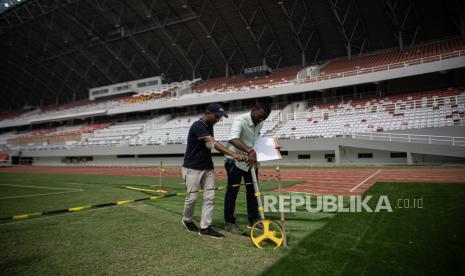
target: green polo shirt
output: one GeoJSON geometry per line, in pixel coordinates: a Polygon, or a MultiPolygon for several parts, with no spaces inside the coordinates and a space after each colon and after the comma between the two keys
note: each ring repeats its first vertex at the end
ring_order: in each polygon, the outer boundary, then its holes
{"type": "MultiPolygon", "coordinates": [[[[263,126],[263,122],[256,125],[254,123],[251,116],[251,111],[234,118],[231,128],[229,137],[227,141],[237,138],[241,140],[243,144],[249,147],[253,147],[258,137],[263,126]]],[[[231,151],[247,156],[247,153],[237,148],[228,142],[226,145],[231,151]]],[[[248,168],[245,162],[236,162],[235,163],[237,167],[245,171],[248,171],[248,168]]],[[[227,156],[226,158],[232,158],[227,156]]]]}

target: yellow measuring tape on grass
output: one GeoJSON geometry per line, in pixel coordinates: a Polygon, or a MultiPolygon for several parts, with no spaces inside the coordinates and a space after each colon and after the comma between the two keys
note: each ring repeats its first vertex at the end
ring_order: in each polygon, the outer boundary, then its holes
{"type": "Polygon", "coordinates": [[[129,186],[126,186],[126,188],[132,190],[141,191],[157,193],[168,193],[169,191],[170,190],[163,189],[159,189],[155,190],[142,188],[129,186]]]}
{"type": "MultiPolygon", "coordinates": [[[[84,211],[92,209],[112,206],[121,205],[148,200],[152,200],[170,197],[175,196],[181,196],[186,194],[184,193],[175,193],[167,194],[167,190],[160,191],[158,190],[151,190],[139,188],[131,187],[135,190],[144,190],[152,192],[155,191],[166,194],[136,199],[121,200],[119,201],[88,205],[68,208],[57,210],[46,211],[30,213],[26,214],[20,214],[7,217],[1,217],[0,222],[15,221],[42,217],[48,215],[52,215],[68,213],[72,213],[84,211]]],[[[126,188],[130,189],[129,187],[126,188]]]]}

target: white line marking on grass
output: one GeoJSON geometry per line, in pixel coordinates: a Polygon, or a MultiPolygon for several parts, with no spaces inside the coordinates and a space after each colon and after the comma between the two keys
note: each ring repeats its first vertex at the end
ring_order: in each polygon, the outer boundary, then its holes
{"type": "Polygon", "coordinates": [[[55,187],[37,186],[22,185],[4,184],[0,184],[0,186],[18,187],[27,188],[47,189],[52,190],[61,190],[64,192],[55,192],[51,193],[35,194],[23,195],[13,196],[1,197],[0,200],[6,199],[19,198],[30,197],[41,196],[50,195],[61,194],[78,192],[82,192],[84,190],[80,189],[59,188],[55,187]]]}
{"type": "Polygon", "coordinates": [[[35,197],[49,195],[53,195],[60,194],[71,193],[80,192],[83,190],[75,190],[77,191],[72,191],[56,192],[52,193],[36,194],[24,195],[16,196],[12,196],[4,197],[0,198],[0,200],[7,199],[19,198],[30,197],[35,197]]]}
{"type": "Polygon", "coordinates": [[[16,187],[33,188],[44,189],[57,190],[74,191],[83,191],[82,189],[78,189],[60,188],[55,187],[37,186],[20,185],[6,184],[0,184],[0,186],[7,186],[16,187]]]}
{"type": "Polygon", "coordinates": [[[367,181],[373,177],[375,176],[383,170],[381,169],[378,170],[378,171],[371,175],[361,182],[351,189],[350,192],[352,192],[356,190],[356,189],[362,185],[367,181]]]}

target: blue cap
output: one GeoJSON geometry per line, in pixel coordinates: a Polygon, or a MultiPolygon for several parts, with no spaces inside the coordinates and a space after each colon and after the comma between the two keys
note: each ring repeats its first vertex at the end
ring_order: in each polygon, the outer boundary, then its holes
{"type": "Polygon", "coordinates": [[[224,117],[228,118],[228,115],[226,114],[222,105],[218,103],[210,103],[207,107],[207,111],[214,113],[218,118],[224,117]]]}

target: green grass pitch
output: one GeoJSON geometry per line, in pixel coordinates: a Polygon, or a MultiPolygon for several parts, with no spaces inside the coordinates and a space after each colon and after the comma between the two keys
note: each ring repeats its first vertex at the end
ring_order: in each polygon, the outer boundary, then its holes
{"type": "MultiPolygon", "coordinates": [[[[233,236],[227,233],[224,240],[216,240],[186,232],[180,223],[184,196],[170,197],[84,211],[0,224],[0,238],[2,242],[0,253],[0,274],[36,275],[82,274],[172,274],[235,275],[239,274],[304,275],[390,275],[397,274],[432,275],[463,274],[465,270],[465,234],[465,185],[455,184],[414,184],[378,183],[365,193],[375,196],[388,195],[390,199],[423,197],[424,206],[420,209],[396,209],[391,213],[310,213],[300,208],[297,213],[286,214],[286,224],[289,230],[289,247],[275,250],[262,250],[254,248],[247,237],[233,236]]],[[[128,185],[158,189],[158,178],[109,176],[25,174],[0,174],[0,217],[148,197],[145,193],[124,189],[128,185]]],[[[224,226],[222,221],[224,190],[216,191],[214,227],[221,230],[224,226]]],[[[237,216],[239,225],[246,226],[245,192],[243,186],[238,197],[237,216]]],[[[163,179],[163,187],[173,192],[185,192],[181,179],[163,179]]],[[[269,194],[278,186],[272,181],[261,183],[262,193],[269,194]]],[[[199,220],[201,205],[200,199],[196,211],[196,222],[199,220]]],[[[266,216],[272,219],[279,219],[279,214],[271,213],[266,216]]],[[[224,181],[217,181],[217,186],[224,186],[224,181]]],[[[284,186],[295,184],[285,181],[284,186]]]]}

